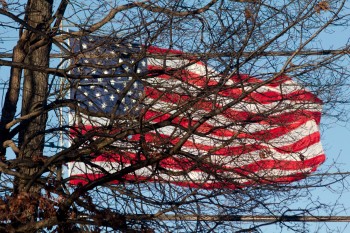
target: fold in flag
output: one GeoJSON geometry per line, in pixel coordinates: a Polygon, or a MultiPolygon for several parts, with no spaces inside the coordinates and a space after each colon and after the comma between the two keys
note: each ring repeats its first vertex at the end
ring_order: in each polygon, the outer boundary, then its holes
{"type": "Polygon", "coordinates": [[[161,49],[156,47],[148,47],[145,55],[145,48],[136,45],[107,41],[90,37],[70,41],[74,52],[80,54],[73,62],[78,66],[71,72],[76,78],[72,81],[71,98],[78,102],[77,109],[71,109],[70,118],[72,143],[81,139],[88,134],[94,135],[94,140],[84,142],[83,146],[89,147],[96,141],[113,137],[113,143],[106,144],[104,148],[68,164],[71,184],[84,184],[102,177],[112,177],[107,181],[133,183],[158,182],[174,184],[189,187],[212,189],[217,188],[227,188],[231,189],[259,184],[287,183],[305,178],[324,162],[325,157],[320,141],[319,123],[321,115],[322,101],[287,76],[283,75],[268,79],[261,79],[242,74],[225,77],[194,57],[187,57],[181,51],[161,49]]]}

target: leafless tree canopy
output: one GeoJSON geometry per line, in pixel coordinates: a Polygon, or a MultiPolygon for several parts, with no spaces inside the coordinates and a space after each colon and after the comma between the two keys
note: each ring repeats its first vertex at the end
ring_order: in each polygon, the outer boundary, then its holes
{"type": "MultiPolygon", "coordinates": [[[[0,232],[9,232],[256,232],[267,223],[252,222],[248,224],[240,223],[240,215],[257,216],[261,215],[288,216],[311,215],[325,206],[312,198],[309,189],[340,182],[342,177],[315,176],[305,177],[318,166],[317,162],[293,176],[293,180],[307,178],[290,184],[283,173],[270,173],[265,169],[247,170],[242,164],[263,160],[276,161],[271,150],[282,150],[280,144],[291,144],[299,139],[297,134],[277,141],[273,139],[274,130],[258,134],[252,131],[252,125],[275,127],[282,131],[292,126],[289,112],[293,112],[293,124],[303,119],[315,118],[310,129],[316,129],[321,98],[323,105],[323,116],[333,120],[347,121],[347,115],[343,110],[348,98],[348,42],[327,44],[324,38],[328,38],[334,28],[348,26],[350,16],[345,0],[294,0],[290,1],[270,0],[147,0],[143,1],[79,0],[30,0],[26,1],[2,0],[0,6],[1,119],[0,124],[0,232]],[[293,87],[305,91],[298,96],[282,95],[268,107],[262,107],[260,99],[268,98],[262,88],[269,87],[282,94],[286,87],[282,83],[289,77],[293,87]],[[311,196],[304,209],[291,210],[290,206],[304,196],[311,196]],[[89,168],[90,176],[67,176],[67,165],[78,174],[83,169],[81,164],[89,168]],[[229,156],[219,156],[222,151],[231,151],[229,156]],[[252,147],[261,148],[260,152],[254,154],[252,147]],[[102,100],[105,91],[109,103],[102,100]],[[226,216],[221,219],[204,216],[226,216]],[[263,144],[270,149],[261,149],[263,144]],[[231,221],[227,216],[235,216],[231,221]]],[[[306,151],[296,151],[283,147],[290,160],[302,162],[307,161],[307,155],[317,153],[304,145],[306,151]]],[[[285,222],[277,217],[275,222],[296,232],[307,226],[285,222]]],[[[271,168],[280,169],[289,163],[271,168]]]]}

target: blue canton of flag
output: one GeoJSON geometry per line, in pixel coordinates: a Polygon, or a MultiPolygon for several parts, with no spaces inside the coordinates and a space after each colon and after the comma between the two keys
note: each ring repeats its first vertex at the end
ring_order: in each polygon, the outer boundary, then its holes
{"type": "Polygon", "coordinates": [[[75,60],[76,68],[73,69],[72,73],[78,76],[73,82],[73,88],[71,92],[71,98],[79,101],[78,106],[88,110],[90,113],[123,114],[131,113],[134,114],[140,111],[140,99],[142,96],[144,87],[140,80],[137,79],[137,74],[144,72],[147,68],[146,59],[137,60],[134,56],[140,51],[140,46],[135,44],[123,44],[116,42],[111,39],[95,37],[84,37],[80,39],[71,39],[70,41],[73,52],[80,55],[75,60]]]}

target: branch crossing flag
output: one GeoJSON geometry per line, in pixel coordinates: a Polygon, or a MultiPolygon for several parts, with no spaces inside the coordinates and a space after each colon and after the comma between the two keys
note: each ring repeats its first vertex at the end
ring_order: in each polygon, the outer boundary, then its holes
{"type": "Polygon", "coordinates": [[[322,104],[321,100],[288,77],[283,75],[265,80],[242,74],[224,77],[201,61],[187,57],[180,51],[148,47],[146,59],[140,46],[106,42],[107,41],[90,37],[71,41],[73,52],[80,54],[74,62],[77,66],[72,72],[77,78],[72,81],[71,98],[78,102],[77,108],[71,110],[70,117],[72,143],[91,134],[95,136],[80,145],[89,148],[93,145],[98,149],[86,157],[68,164],[72,184],[85,184],[103,177],[110,177],[108,181],[119,183],[163,182],[189,187],[212,189],[217,188],[235,188],[258,184],[287,183],[305,178],[324,162],[325,157],[320,141],[319,127],[322,104]],[[106,145],[99,150],[98,142],[106,145]],[[107,135],[105,129],[111,129],[107,135]]]}

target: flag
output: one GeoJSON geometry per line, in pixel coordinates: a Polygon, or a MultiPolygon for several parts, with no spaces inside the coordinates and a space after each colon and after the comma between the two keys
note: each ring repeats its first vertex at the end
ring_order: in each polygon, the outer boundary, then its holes
{"type": "Polygon", "coordinates": [[[72,184],[86,183],[110,174],[117,174],[133,167],[138,167],[120,178],[114,183],[125,182],[135,183],[148,182],[161,182],[189,187],[210,189],[221,188],[233,189],[258,184],[288,183],[302,179],[317,169],[324,162],[325,157],[320,140],[319,126],[323,101],[287,76],[283,75],[263,79],[243,74],[234,74],[226,77],[217,72],[208,65],[180,51],[151,47],[147,48],[147,58],[142,58],[141,46],[117,42],[105,43],[98,39],[94,41],[89,39],[73,40],[73,52],[81,53],[80,57],[73,62],[79,66],[71,72],[81,78],[72,81],[71,98],[78,101],[79,107],[71,111],[70,121],[73,127],[71,135],[73,139],[92,130],[99,133],[99,128],[113,125],[111,132],[123,133],[126,129],[130,131],[124,138],[116,140],[104,150],[90,156],[88,161],[79,160],[68,164],[72,184]],[[147,165],[146,161],[155,161],[147,165]]]}

